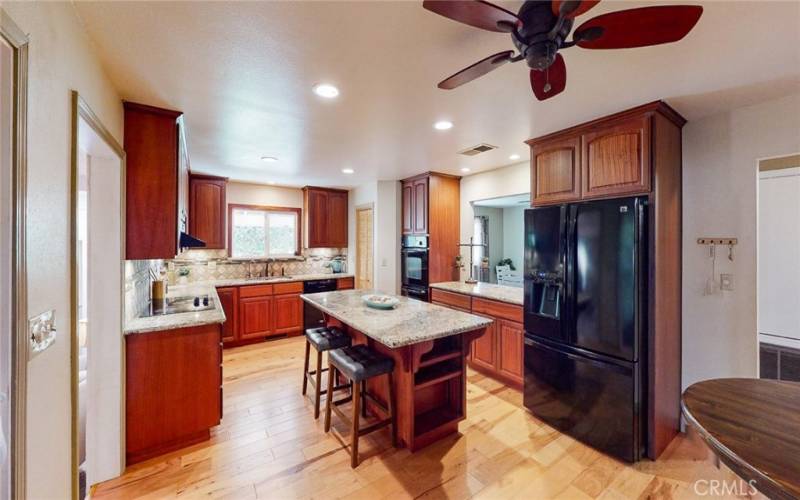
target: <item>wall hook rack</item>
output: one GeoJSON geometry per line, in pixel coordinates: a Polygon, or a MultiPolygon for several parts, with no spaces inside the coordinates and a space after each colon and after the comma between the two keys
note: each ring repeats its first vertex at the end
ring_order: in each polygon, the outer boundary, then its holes
{"type": "Polygon", "coordinates": [[[705,237],[701,237],[697,239],[697,244],[702,245],[708,245],[712,247],[719,245],[728,247],[728,257],[730,261],[734,260],[733,250],[734,246],[738,244],[738,238],[721,238],[705,237]]]}

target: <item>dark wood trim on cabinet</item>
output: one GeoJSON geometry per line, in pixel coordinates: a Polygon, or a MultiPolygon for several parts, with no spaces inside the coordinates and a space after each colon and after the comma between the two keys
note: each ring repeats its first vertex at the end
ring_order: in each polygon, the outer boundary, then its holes
{"type": "Polygon", "coordinates": [[[232,256],[232,216],[234,209],[243,209],[258,210],[274,212],[286,212],[295,213],[298,219],[297,236],[297,249],[294,255],[301,255],[302,251],[303,217],[302,209],[294,207],[285,207],[243,204],[227,204],[227,241],[228,257],[232,256]]]}

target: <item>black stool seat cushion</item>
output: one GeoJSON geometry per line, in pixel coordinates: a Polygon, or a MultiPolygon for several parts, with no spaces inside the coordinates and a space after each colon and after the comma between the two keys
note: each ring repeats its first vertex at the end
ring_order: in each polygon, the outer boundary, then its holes
{"type": "Polygon", "coordinates": [[[345,347],[350,345],[351,341],[350,337],[345,332],[338,328],[334,327],[320,327],[306,330],[306,336],[309,341],[317,351],[325,351],[345,347]]]}
{"type": "Polygon", "coordinates": [[[356,345],[337,349],[330,352],[329,357],[330,362],[344,375],[352,381],[357,382],[388,373],[392,371],[394,367],[394,360],[375,351],[364,345],[356,345]]]}

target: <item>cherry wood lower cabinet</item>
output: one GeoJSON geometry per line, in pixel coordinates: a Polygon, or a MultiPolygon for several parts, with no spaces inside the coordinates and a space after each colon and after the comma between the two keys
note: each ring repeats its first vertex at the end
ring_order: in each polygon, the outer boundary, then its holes
{"type": "Polygon", "coordinates": [[[208,439],[210,428],[219,424],[222,416],[221,330],[219,324],[200,326],[129,335],[125,337],[126,345],[126,461],[129,465],[208,439]]]}
{"type": "Polygon", "coordinates": [[[354,289],[355,285],[354,278],[352,277],[345,278],[341,278],[337,279],[337,290],[354,289]]]}
{"type": "Polygon", "coordinates": [[[300,298],[303,288],[303,282],[286,282],[282,283],[251,285],[216,288],[226,319],[222,327],[224,347],[231,347],[261,341],[273,336],[284,335],[301,335],[303,327],[303,304],[300,298]]]}
{"type": "Polygon", "coordinates": [[[473,341],[468,358],[469,365],[481,372],[503,381],[516,388],[522,388],[524,373],[523,361],[524,345],[524,335],[522,306],[493,300],[488,300],[454,292],[431,288],[431,303],[487,317],[493,319],[494,323],[488,327],[483,335],[473,341]]]}

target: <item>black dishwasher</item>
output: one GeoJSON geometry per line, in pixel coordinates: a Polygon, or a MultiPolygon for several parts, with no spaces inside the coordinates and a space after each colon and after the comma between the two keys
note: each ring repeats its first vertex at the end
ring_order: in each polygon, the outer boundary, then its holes
{"type": "MultiPolygon", "coordinates": [[[[314,328],[318,327],[325,326],[323,314],[320,310],[304,301],[303,305],[304,309],[304,329],[314,328]]],[[[309,280],[304,282],[303,289],[304,294],[308,294],[322,292],[335,291],[337,287],[337,283],[335,279],[323,279],[321,280],[309,280]]]]}

